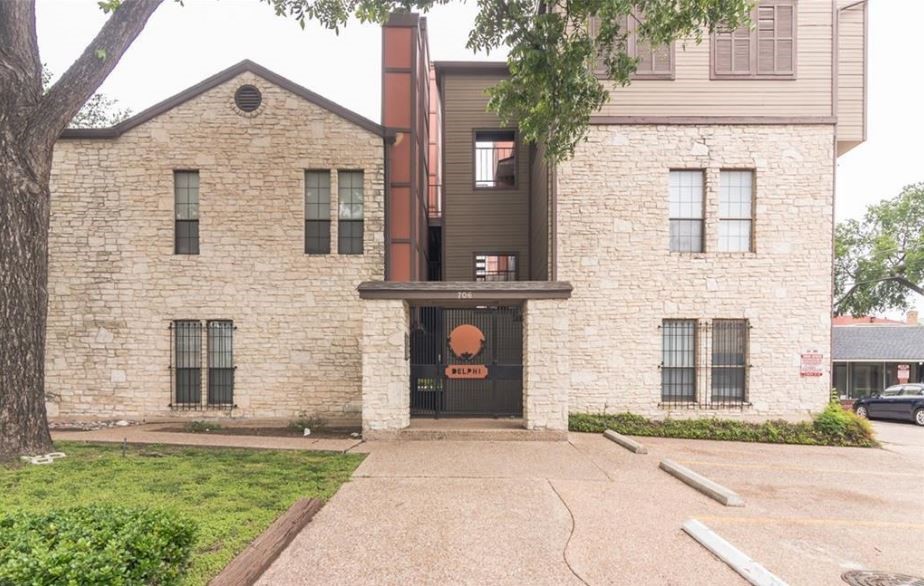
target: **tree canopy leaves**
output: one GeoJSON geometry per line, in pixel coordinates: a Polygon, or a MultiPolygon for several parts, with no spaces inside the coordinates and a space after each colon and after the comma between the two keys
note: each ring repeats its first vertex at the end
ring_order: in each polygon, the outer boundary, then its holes
{"type": "Polygon", "coordinates": [[[837,224],[835,238],[835,279],[836,313],[860,315],[891,310],[906,310],[910,307],[913,295],[921,293],[920,289],[924,286],[924,182],[905,187],[897,197],[869,206],[863,218],[847,220],[837,224]]]}
{"type": "MultiPolygon", "coordinates": [[[[522,137],[529,142],[544,144],[547,158],[555,162],[569,158],[586,135],[590,118],[609,98],[608,86],[628,84],[638,64],[637,59],[628,53],[623,22],[633,18],[639,38],[658,45],[681,39],[685,42],[701,42],[705,33],[721,26],[736,27],[749,20],[751,0],[479,0],[479,13],[469,34],[468,48],[489,53],[507,47],[510,76],[490,90],[490,106],[505,124],[516,124],[522,137]],[[592,34],[589,25],[592,18],[597,20],[596,34],[592,34]],[[605,80],[597,76],[599,68],[605,70],[605,80]]],[[[364,22],[384,22],[393,11],[426,11],[449,0],[262,0],[274,8],[277,14],[293,17],[304,27],[306,21],[315,20],[325,27],[339,31],[353,16],[364,22]]]]}

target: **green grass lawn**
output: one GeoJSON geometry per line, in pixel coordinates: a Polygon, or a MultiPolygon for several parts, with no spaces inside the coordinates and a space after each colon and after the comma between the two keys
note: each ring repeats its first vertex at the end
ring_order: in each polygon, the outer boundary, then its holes
{"type": "Polygon", "coordinates": [[[293,451],[277,451],[167,446],[129,446],[124,457],[120,445],[60,443],[55,447],[68,455],[51,465],[20,465],[0,468],[0,511],[24,510],[43,511],[71,506],[109,503],[130,506],[153,507],[171,510],[194,521],[198,526],[197,543],[184,584],[205,584],[254,538],[299,498],[314,497],[326,500],[331,497],[363,459],[362,455],[293,451]]]}

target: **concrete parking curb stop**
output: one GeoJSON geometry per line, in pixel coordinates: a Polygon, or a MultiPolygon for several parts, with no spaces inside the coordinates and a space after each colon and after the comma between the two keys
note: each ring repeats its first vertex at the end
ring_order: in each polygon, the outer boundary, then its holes
{"type": "Polygon", "coordinates": [[[647,448],[638,442],[632,439],[622,435],[612,430],[606,429],[603,434],[605,437],[630,451],[631,451],[637,454],[648,454],[647,448]]]}
{"type": "Polygon", "coordinates": [[[691,518],[682,527],[685,532],[754,586],[788,586],[786,582],[773,574],[746,554],[725,540],[700,521],[691,518]]]}
{"type": "Polygon", "coordinates": [[[660,462],[660,468],[685,483],[713,499],[726,506],[735,507],[744,507],[744,502],[738,494],[731,490],[710,480],[699,474],[691,470],[668,459],[665,459],[660,462]]]}

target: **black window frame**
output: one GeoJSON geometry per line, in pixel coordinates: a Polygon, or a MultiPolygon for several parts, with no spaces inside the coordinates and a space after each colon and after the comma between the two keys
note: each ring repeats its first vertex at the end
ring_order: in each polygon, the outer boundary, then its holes
{"type": "MultiPolygon", "coordinates": [[[[675,168],[669,170],[668,187],[668,206],[669,228],[668,248],[671,253],[692,254],[706,253],[706,225],[705,221],[707,196],[706,175],[705,169],[695,169],[675,168]],[[699,217],[676,215],[672,212],[673,202],[673,177],[675,173],[680,174],[698,174],[700,178],[700,196],[699,217]],[[693,236],[675,234],[675,228],[682,226],[694,226],[698,226],[699,234],[698,241],[699,245],[698,249],[675,248],[675,239],[688,237],[693,239],[693,236]]],[[[683,200],[676,205],[683,206],[683,200]]]]}
{"type": "Polygon", "coordinates": [[[171,322],[171,347],[172,397],[171,406],[178,408],[198,408],[202,401],[202,324],[200,320],[180,319],[171,322]]]}
{"type": "Polygon", "coordinates": [[[748,402],[748,385],[749,337],[750,325],[747,319],[734,318],[736,319],[718,318],[712,320],[710,375],[710,403],[715,404],[742,404],[748,402]],[[733,376],[735,384],[735,394],[728,393],[729,383],[733,376]]]}
{"type": "Polygon", "coordinates": [[[472,130],[472,188],[476,191],[514,191],[518,189],[519,181],[519,148],[518,131],[514,128],[480,128],[472,130]],[[497,168],[503,159],[498,159],[494,173],[494,179],[489,180],[479,179],[479,163],[482,155],[500,148],[495,146],[487,147],[478,147],[479,143],[490,143],[495,144],[500,142],[513,142],[512,151],[510,156],[513,173],[513,184],[500,184],[497,180],[497,168]]]}
{"type": "Polygon", "coordinates": [[[234,353],[234,320],[219,319],[217,320],[208,320],[206,328],[207,334],[207,407],[228,407],[234,405],[234,380],[235,376],[234,353]],[[227,355],[216,343],[219,338],[227,341],[227,355]]]}
{"type": "Polygon", "coordinates": [[[173,171],[174,185],[174,255],[200,255],[199,222],[200,188],[200,178],[198,170],[186,169],[179,169],[173,171]],[[195,203],[190,202],[190,195],[195,192],[195,203]],[[195,184],[194,188],[190,186],[189,181],[195,177],[195,184]]]}
{"type": "Polygon", "coordinates": [[[754,231],[756,203],[756,173],[754,169],[726,168],[719,171],[719,202],[718,231],[716,244],[718,252],[731,253],[742,253],[755,252],[755,235],[754,231]],[[749,208],[747,216],[737,216],[723,213],[723,196],[726,186],[723,179],[732,173],[748,175],[750,179],[749,208]],[[722,248],[722,225],[732,222],[739,223],[746,222],[748,227],[748,246],[746,250],[726,250],[722,248]]]}
{"type": "Polygon", "coordinates": [[[699,356],[699,345],[700,325],[697,319],[680,318],[662,319],[661,330],[661,402],[666,404],[687,403],[695,403],[697,396],[697,367],[699,356]]]}
{"type": "Polygon", "coordinates": [[[331,171],[326,169],[310,169],[305,171],[304,176],[305,239],[304,244],[305,255],[326,255],[331,253],[331,171]],[[309,190],[313,187],[310,178],[315,177],[326,177],[326,187],[320,182],[316,187],[319,191],[317,202],[309,202],[309,190]],[[323,197],[326,188],[326,202],[323,197]],[[326,205],[326,215],[324,212],[326,205]]]}
{"type": "Polygon", "coordinates": [[[364,234],[365,174],[363,170],[357,169],[338,170],[337,182],[338,186],[338,254],[345,255],[364,255],[364,234]],[[352,197],[346,202],[347,189],[354,190],[351,195],[355,196],[356,182],[355,177],[358,177],[359,185],[359,203],[352,197]],[[346,177],[351,178],[347,187],[346,177]]]}
{"type": "Polygon", "coordinates": [[[473,255],[473,277],[475,281],[493,281],[502,282],[515,281],[519,280],[519,255],[515,252],[475,252],[473,255]],[[504,257],[508,258],[508,267],[511,259],[513,268],[502,271],[487,271],[488,259],[493,258],[502,258],[504,257]]]}

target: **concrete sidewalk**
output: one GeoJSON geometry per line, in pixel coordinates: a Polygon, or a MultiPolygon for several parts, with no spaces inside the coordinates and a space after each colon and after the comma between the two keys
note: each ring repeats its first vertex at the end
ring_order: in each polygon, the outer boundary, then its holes
{"type": "Polygon", "coordinates": [[[362,465],[260,580],[263,586],[289,584],[743,584],[739,577],[680,531],[681,524],[690,514],[714,514],[720,506],[659,472],[656,459],[633,456],[600,436],[579,436],[565,442],[388,442],[363,444],[358,450],[370,453],[362,465]]]}
{"type": "Polygon", "coordinates": [[[246,448],[259,449],[329,451],[344,452],[360,444],[360,439],[349,439],[285,437],[232,435],[218,432],[199,433],[165,432],[156,430],[165,427],[175,427],[176,423],[168,424],[159,423],[134,426],[108,428],[92,431],[52,431],[52,441],[110,442],[119,443],[126,441],[131,444],[156,444],[246,448]]]}
{"type": "Polygon", "coordinates": [[[649,455],[634,455],[599,435],[570,434],[570,442],[372,442],[355,449],[370,454],[353,476],[263,576],[260,585],[317,584],[644,584],[708,585],[745,584],[744,580],[681,531],[682,522],[696,517],[790,585],[842,584],[841,573],[854,568],[924,576],[924,562],[915,546],[924,531],[924,509],[918,497],[924,478],[924,452],[772,445],[651,438],[639,438],[649,449],[649,455]],[[745,508],[727,509],[658,469],[661,458],[671,458],[738,492],[745,500],[745,508]]]}

